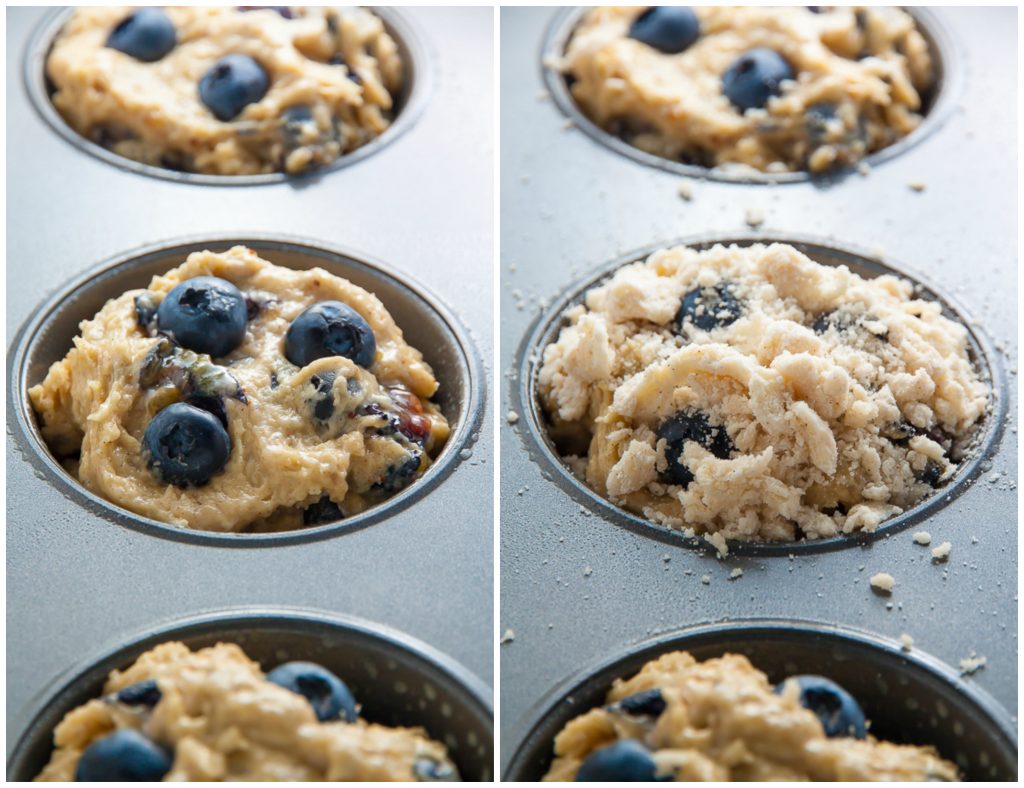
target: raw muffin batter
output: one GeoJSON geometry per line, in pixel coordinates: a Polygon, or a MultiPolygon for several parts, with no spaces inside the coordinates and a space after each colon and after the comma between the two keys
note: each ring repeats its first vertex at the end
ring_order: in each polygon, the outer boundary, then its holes
{"type": "Polygon", "coordinates": [[[67,713],[54,732],[56,750],[36,781],[62,781],[124,778],[118,770],[135,769],[135,777],[169,781],[395,781],[459,779],[444,747],[417,728],[389,728],[356,718],[349,690],[334,675],[311,663],[289,663],[266,675],[236,644],[223,643],[193,652],[184,644],[170,641],[143,654],[129,669],[110,673],[101,696],[67,713]],[[289,683],[274,678],[283,669],[302,670],[306,683],[289,683]],[[116,731],[134,731],[143,735],[130,734],[107,739],[116,731]],[[343,701],[348,708],[328,716],[343,701]],[[335,697],[325,698],[327,685],[335,697]],[[334,704],[325,714],[325,702],[334,704]]]}
{"type": "Polygon", "coordinates": [[[133,10],[122,6],[77,9],[56,39],[45,66],[55,108],[77,132],[120,155],[154,166],[206,174],[243,175],[283,171],[294,175],[326,164],[379,136],[391,123],[396,92],[402,87],[403,63],[380,19],[364,9],[188,7],[143,10],[143,17],[126,23],[133,10]]]}
{"type": "Polygon", "coordinates": [[[147,290],[130,291],[108,302],[94,318],[82,323],[73,349],[29,393],[48,445],[90,491],[140,515],[191,528],[212,531],[282,530],[330,521],[360,512],[410,484],[424,472],[449,434],[448,423],[430,398],[439,387],[432,372],[375,295],[318,268],[302,271],[275,266],[240,245],[220,254],[205,251],[191,254],[183,265],[153,280],[147,290]],[[325,330],[340,343],[335,351],[322,347],[323,309],[331,306],[338,314],[325,330]],[[238,306],[240,315],[224,309],[202,323],[202,306],[238,306]],[[188,320],[199,315],[201,332],[189,333],[188,320]]]}
{"type": "Polygon", "coordinates": [[[765,675],[753,667],[744,656],[730,654],[700,663],[687,652],[672,652],[648,663],[633,679],[615,681],[603,707],[594,709],[569,722],[555,739],[555,759],[544,780],[572,781],[581,769],[591,781],[600,775],[612,780],[640,780],[628,774],[646,769],[673,781],[955,781],[958,777],[956,766],[940,757],[933,748],[893,744],[865,735],[863,713],[845,691],[820,677],[793,678],[774,690],[765,675]],[[799,682],[809,680],[815,689],[802,693],[799,682]],[[841,732],[830,728],[838,720],[850,726],[841,732]],[[832,735],[826,735],[825,720],[832,735]]]}
{"type": "Polygon", "coordinates": [[[558,68],[571,80],[571,95],[597,125],[654,155],[707,167],[745,167],[772,172],[802,170],[817,172],[850,165],[911,133],[922,121],[922,100],[936,80],[927,45],[910,15],[896,8],[706,7],[668,11],[659,6],[646,18],[642,7],[603,7],[587,12],[574,32],[558,68]]]}
{"type": "Polygon", "coordinates": [[[845,268],[819,265],[789,245],[716,246],[702,253],[684,246],[663,250],[621,269],[567,313],[567,325],[545,350],[538,378],[540,399],[551,420],[551,433],[563,451],[588,485],[617,504],[658,523],[704,535],[722,550],[726,539],[787,541],[875,529],[881,522],[920,501],[952,475],[987,407],[988,391],[968,360],[966,328],[942,316],[939,304],[914,298],[911,283],[888,275],[867,281],[845,268]]]}

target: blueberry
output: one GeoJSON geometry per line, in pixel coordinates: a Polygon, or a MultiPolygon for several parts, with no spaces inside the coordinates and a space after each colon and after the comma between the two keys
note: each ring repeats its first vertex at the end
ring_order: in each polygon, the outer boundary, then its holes
{"type": "Polygon", "coordinates": [[[930,457],[926,462],[924,467],[921,471],[916,473],[916,475],[919,481],[933,488],[937,486],[944,470],[941,465],[930,457]]]}
{"type": "Polygon", "coordinates": [[[116,698],[119,703],[129,706],[145,706],[151,708],[158,704],[162,696],[161,692],[155,680],[150,679],[142,681],[124,688],[117,693],[116,698]]]}
{"type": "Polygon", "coordinates": [[[413,480],[421,465],[421,455],[417,452],[411,452],[407,458],[389,467],[382,480],[372,485],[373,489],[379,491],[387,493],[394,493],[404,488],[413,480]]]}
{"type": "Polygon", "coordinates": [[[320,500],[312,504],[305,509],[303,513],[303,521],[304,525],[316,525],[334,522],[343,519],[344,515],[340,507],[327,496],[323,496],[320,500]]]}
{"type": "Polygon", "coordinates": [[[864,740],[866,733],[866,722],[864,713],[854,698],[836,683],[824,677],[813,675],[797,675],[777,686],[774,691],[780,695],[787,681],[796,681],[799,687],[799,704],[814,713],[819,719],[828,738],[851,737],[864,740]]]}
{"type": "Polygon", "coordinates": [[[231,439],[225,428],[215,415],[191,405],[179,402],[165,407],[152,420],[144,433],[144,449],[149,467],[156,477],[165,483],[181,486],[201,486],[225,466],[231,451],[231,439]]]}
{"type": "Polygon", "coordinates": [[[122,781],[159,782],[171,768],[172,760],[167,752],[134,729],[121,729],[89,745],[81,755],[75,771],[75,782],[122,781]]]}
{"type": "Polygon", "coordinates": [[[458,781],[458,775],[450,764],[440,762],[428,757],[420,757],[414,762],[413,769],[414,775],[417,781],[458,781]]]}
{"type": "Polygon", "coordinates": [[[660,690],[656,688],[626,697],[617,704],[618,709],[630,715],[657,718],[663,713],[666,707],[666,703],[660,690]]]}
{"type": "Polygon", "coordinates": [[[176,43],[176,33],[173,23],[165,12],[158,8],[141,8],[122,20],[111,32],[106,42],[106,46],[124,53],[142,62],[155,62],[160,60],[174,48],[176,43]]]}
{"type": "Polygon", "coordinates": [[[285,336],[285,355],[293,364],[302,367],[320,358],[335,356],[345,357],[364,368],[369,368],[375,359],[376,343],[372,328],[360,314],[346,304],[338,301],[322,301],[308,308],[293,321],[285,336]]]}
{"type": "Polygon", "coordinates": [[[690,322],[700,329],[707,331],[730,325],[742,315],[742,306],[727,283],[720,283],[712,287],[696,288],[685,294],[675,319],[677,328],[681,333],[686,322],[690,322]]]}
{"type": "Polygon", "coordinates": [[[188,349],[215,357],[227,355],[241,344],[245,337],[247,322],[247,306],[245,298],[234,284],[216,277],[204,276],[186,280],[171,290],[161,303],[157,312],[157,323],[159,331],[169,336],[178,344],[188,349]]]}
{"type": "Polygon", "coordinates": [[[259,101],[266,95],[269,85],[269,79],[265,70],[250,56],[239,54],[232,54],[226,56],[214,64],[199,81],[199,91],[201,100],[217,119],[226,122],[235,118],[248,105],[259,101]]]}
{"type": "Polygon", "coordinates": [[[271,671],[267,676],[267,680],[304,697],[310,702],[320,721],[334,720],[340,718],[348,722],[354,722],[357,717],[356,702],[350,690],[344,682],[325,668],[314,663],[297,661],[283,664],[271,671]]]}
{"type": "Polygon", "coordinates": [[[667,484],[677,484],[686,488],[694,478],[692,472],[679,461],[683,454],[686,442],[693,441],[702,446],[720,459],[727,459],[734,448],[725,428],[718,425],[712,425],[704,414],[697,411],[688,410],[679,412],[661,424],[657,431],[657,438],[666,440],[665,453],[668,468],[660,474],[661,481],[667,484]]]}
{"type": "Polygon", "coordinates": [[[629,37],[645,44],[665,54],[678,54],[690,47],[700,35],[699,21],[692,8],[670,6],[666,7],[650,7],[636,18],[629,29],[629,37]]]}
{"type": "Polygon", "coordinates": [[[601,781],[614,782],[637,781],[656,781],[656,764],[650,752],[639,742],[627,739],[619,741],[591,753],[579,768],[575,781],[601,781]]]}
{"type": "Polygon", "coordinates": [[[764,107],[770,97],[780,93],[780,83],[784,80],[794,79],[794,73],[788,62],[779,54],[773,50],[765,48],[757,48],[748,51],[735,60],[722,76],[723,93],[740,111],[764,107]]]}
{"type": "Polygon", "coordinates": [[[310,381],[315,390],[315,395],[311,403],[313,419],[320,421],[327,421],[334,415],[335,405],[333,390],[336,373],[329,371],[320,374],[311,376],[310,381]]]}
{"type": "Polygon", "coordinates": [[[808,107],[805,112],[805,123],[809,137],[813,143],[820,144],[827,140],[830,125],[837,117],[837,110],[835,105],[829,102],[818,102],[808,107]]]}

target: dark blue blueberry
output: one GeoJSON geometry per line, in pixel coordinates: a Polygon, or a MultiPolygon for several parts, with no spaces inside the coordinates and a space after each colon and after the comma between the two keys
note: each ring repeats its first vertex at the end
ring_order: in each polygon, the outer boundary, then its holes
{"type": "Polygon", "coordinates": [[[823,313],[817,317],[812,325],[812,329],[815,333],[822,334],[826,333],[831,327],[838,331],[843,331],[852,327],[854,322],[851,316],[847,313],[836,310],[823,313]]]}
{"type": "Polygon", "coordinates": [[[332,372],[325,372],[318,375],[313,375],[309,380],[317,392],[312,402],[312,412],[314,419],[321,421],[327,421],[333,416],[335,409],[333,390],[336,373],[332,372]]]}
{"type": "Polygon", "coordinates": [[[105,45],[144,62],[155,62],[161,59],[173,49],[176,43],[176,33],[173,23],[165,12],[158,8],[140,8],[120,22],[110,34],[105,45]]]}
{"type": "Polygon", "coordinates": [[[719,283],[713,287],[697,288],[685,294],[675,319],[677,328],[681,333],[684,325],[688,322],[705,331],[730,325],[742,315],[742,306],[727,283],[719,283]]]}
{"type": "Polygon", "coordinates": [[[942,466],[934,460],[929,458],[926,463],[923,469],[915,474],[919,481],[932,487],[937,487],[943,472],[942,466]]]}
{"type": "Polygon", "coordinates": [[[320,358],[335,356],[345,357],[364,368],[369,368],[375,359],[376,343],[372,328],[360,314],[346,304],[338,301],[324,301],[313,305],[300,314],[291,324],[285,338],[285,355],[293,364],[302,367],[320,358]]]}
{"type": "Polygon", "coordinates": [[[149,291],[145,291],[134,298],[137,323],[140,328],[148,334],[150,332],[158,310],[158,305],[153,294],[149,291]]]}
{"type": "Polygon", "coordinates": [[[320,500],[312,504],[305,509],[303,513],[303,521],[304,525],[316,525],[339,521],[344,517],[343,513],[339,506],[335,503],[327,496],[323,496],[320,500]]]}
{"type": "Polygon", "coordinates": [[[679,412],[661,424],[657,431],[657,437],[666,441],[665,450],[666,470],[659,475],[663,483],[682,485],[685,489],[694,478],[692,472],[683,464],[679,462],[688,441],[694,441],[720,459],[727,459],[735,448],[724,426],[712,425],[704,414],[697,411],[689,410],[679,412]]]}
{"type": "Polygon", "coordinates": [[[458,781],[458,775],[449,764],[436,761],[432,758],[424,757],[420,757],[414,762],[413,769],[414,775],[417,781],[458,781]]]}
{"type": "Polygon", "coordinates": [[[304,697],[310,702],[320,721],[334,720],[340,718],[348,722],[353,722],[357,719],[356,700],[344,682],[325,668],[314,663],[297,661],[283,664],[271,671],[267,676],[267,680],[304,697]]]}
{"type": "Polygon", "coordinates": [[[722,78],[723,94],[741,111],[756,108],[763,108],[770,97],[780,93],[780,84],[783,80],[794,79],[794,74],[790,64],[778,53],[768,48],[756,48],[743,54],[727,69],[722,78]]]}
{"type": "Polygon", "coordinates": [[[124,688],[117,693],[116,698],[119,703],[130,706],[144,706],[152,708],[158,704],[162,696],[161,692],[155,680],[145,680],[124,688]]]}
{"type": "Polygon", "coordinates": [[[216,357],[226,355],[238,347],[245,338],[248,311],[245,298],[235,285],[218,277],[203,276],[186,280],[171,290],[160,305],[157,314],[158,330],[186,349],[216,357]]]}
{"type": "Polygon", "coordinates": [[[617,705],[620,710],[630,715],[657,718],[663,713],[666,707],[666,703],[660,690],[656,688],[631,695],[621,700],[617,705]]]}
{"type": "Polygon", "coordinates": [[[629,29],[629,37],[645,44],[665,54],[678,54],[690,47],[700,35],[699,21],[693,10],[688,7],[650,7],[636,18],[629,29]]]}
{"type": "Polygon", "coordinates": [[[247,55],[233,54],[226,56],[213,65],[199,81],[199,91],[202,102],[219,120],[226,122],[235,118],[247,105],[260,101],[265,95],[269,87],[269,79],[266,72],[257,61],[247,55]]]}
{"type": "Polygon", "coordinates": [[[165,483],[180,486],[201,486],[225,466],[231,451],[231,438],[218,417],[193,405],[178,402],[165,407],[151,421],[144,433],[144,452],[147,456],[147,464],[156,477],[165,483]]]}
{"type": "Polygon", "coordinates": [[[420,467],[422,457],[418,453],[412,453],[405,459],[391,466],[387,470],[383,479],[373,485],[373,489],[387,493],[394,493],[406,487],[414,478],[420,467]]]}
{"type": "Polygon", "coordinates": [[[862,740],[866,735],[866,722],[864,714],[856,700],[839,685],[824,677],[813,675],[797,675],[775,687],[775,693],[782,694],[786,682],[796,681],[799,687],[799,701],[802,706],[812,712],[819,718],[825,733],[829,738],[842,737],[853,737],[862,740]]]}
{"type": "Polygon", "coordinates": [[[75,781],[84,782],[121,781],[153,782],[160,781],[171,768],[172,760],[166,751],[134,729],[121,729],[90,744],[81,755],[75,771],[75,781]]]}
{"type": "Polygon", "coordinates": [[[656,781],[656,764],[650,752],[640,743],[634,740],[625,739],[614,743],[591,753],[584,761],[577,772],[576,781],[600,781],[615,782],[638,781],[656,781]]]}

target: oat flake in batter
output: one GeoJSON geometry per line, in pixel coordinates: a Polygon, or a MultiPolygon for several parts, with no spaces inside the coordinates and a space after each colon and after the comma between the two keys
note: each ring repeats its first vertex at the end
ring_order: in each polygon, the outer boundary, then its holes
{"type": "MultiPolygon", "coordinates": [[[[448,423],[431,399],[439,385],[419,351],[410,346],[382,303],[370,293],[321,269],[293,270],[271,264],[240,245],[220,254],[207,251],[192,253],[183,265],[153,280],[147,290],[131,291],[109,301],[93,319],[82,322],[74,348],[28,393],[49,447],[88,490],[134,512],[167,523],[208,531],[277,531],[341,519],[375,505],[419,478],[449,435],[448,423]],[[181,347],[162,333],[159,305],[176,286],[208,275],[238,286],[246,301],[240,346],[218,358],[181,347]],[[206,427],[218,432],[223,421],[231,447],[223,468],[197,483],[166,483],[144,437],[157,415],[184,402],[212,415],[206,427]],[[300,367],[286,358],[285,335],[307,308],[333,300],[351,308],[376,339],[368,368],[340,355],[320,357],[300,367]]],[[[167,436],[173,450],[181,434],[167,436]]],[[[184,453],[196,458],[195,447],[184,453]]]]}
{"type": "Polygon", "coordinates": [[[408,781],[430,779],[459,779],[443,745],[432,740],[419,728],[390,728],[358,719],[352,722],[337,720],[319,721],[312,704],[305,697],[267,680],[259,665],[248,658],[236,644],[223,643],[193,652],[180,642],[168,642],[145,653],[128,669],[110,673],[101,696],[67,713],[54,732],[55,751],[36,781],[73,781],[84,751],[116,731],[135,730],[164,750],[172,761],[163,781],[408,781]]]}
{"type": "Polygon", "coordinates": [[[378,17],[361,8],[338,9],[309,7],[242,9],[235,7],[174,7],[163,9],[177,34],[173,49],[154,62],[147,62],[106,45],[112,32],[133,10],[127,7],[94,7],[77,9],[56,38],[47,60],[46,74],[53,87],[52,102],[61,115],[75,131],[122,156],[151,165],[183,171],[230,176],[280,172],[295,174],[326,165],[383,133],[393,119],[395,95],[403,85],[403,65],[396,44],[378,17]],[[251,57],[270,83],[264,95],[228,120],[220,120],[200,97],[199,82],[223,57],[251,57]]]}
{"type": "Polygon", "coordinates": [[[815,173],[848,166],[906,136],[922,122],[923,102],[935,84],[935,72],[926,41],[907,12],[894,8],[821,7],[817,13],[806,7],[694,7],[700,31],[695,40],[679,52],[664,52],[630,34],[645,8],[605,7],[592,9],[583,16],[557,66],[571,81],[572,97],[597,125],[653,155],[706,167],[743,168],[773,172],[808,170],[815,173]],[[790,77],[749,108],[732,102],[723,89],[723,78],[742,56],[754,50],[767,50],[783,59],[790,77]]]}
{"type": "Polygon", "coordinates": [[[955,781],[959,770],[929,747],[893,744],[868,735],[861,739],[846,735],[828,737],[817,715],[800,704],[796,687],[787,681],[781,693],[775,693],[766,676],[742,656],[730,654],[700,662],[686,652],[673,652],[647,663],[635,677],[615,682],[606,699],[606,705],[587,712],[568,723],[555,739],[555,759],[544,781],[573,781],[588,756],[617,742],[630,741],[638,745],[635,759],[653,769],[659,777],[680,781],[955,781]]]}
{"type": "Polygon", "coordinates": [[[819,265],[789,245],[716,246],[702,253],[686,247],[669,248],[621,269],[569,311],[557,340],[545,348],[537,385],[553,437],[589,486],[615,503],[650,520],[705,537],[724,551],[725,539],[783,541],[875,530],[884,520],[918,503],[953,474],[986,410],[989,392],[969,361],[966,328],[943,316],[938,303],[915,299],[911,283],[889,275],[867,280],[844,268],[819,265]]]}

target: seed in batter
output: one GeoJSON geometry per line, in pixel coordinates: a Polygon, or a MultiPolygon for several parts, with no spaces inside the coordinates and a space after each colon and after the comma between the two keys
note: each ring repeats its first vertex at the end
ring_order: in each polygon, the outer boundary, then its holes
{"type": "Polygon", "coordinates": [[[747,52],[737,59],[722,76],[722,90],[726,97],[738,108],[743,111],[750,109],[763,108],[767,103],[768,99],[781,93],[781,82],[794,79],[793,69],[780,54],[767,48],[757,48],[747,52]]]}
{"type": "Polygon", "coordinates": [[[99,782],[114,781],[147,782],[160,781],[171,768],[172,762],[169,754],[141,733],[133,729],[121,729],[92,743],[82,754],[75,771],[75,782],[99,782]]]}
{"type": "Polygon", "coordinates": [[[699,21],[690,7],[652,7],[640,15],[630,26],[629,37],[646,44],[665,54],[677,54],[685,50],[696,41],[700,33],[699,21]]]}
{"type": "Polygon", "coordinates": [[[185,403],[175,403],[161,410],[144,431],[144,451],[147,456],[147,465],[157,478],[166,483],[182,487],[203,485],[226,465],[231,449],[231,440],[227,431],[215,415],[185,403]]]}
{"type": "Polygon", "coordinates": [[[219,120],[226,122],[232,120],[239,115],[246,106],[258,102],[266,95],[270,82],[266,71],[250,56],[238,54],[230,54],[215,63],[199,81],[199,92],[202,101],[219,120]]]}
{"type": "Polygon", "coordinates": [[[176,44],[176,31],[173,23],[164,11],[158,8],[141,8],[122,20],[111,32],[106,42],[106,46],[122,52],[140,61],[149,63],[159,61],[173,49],[176,44]]]}

